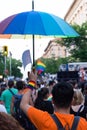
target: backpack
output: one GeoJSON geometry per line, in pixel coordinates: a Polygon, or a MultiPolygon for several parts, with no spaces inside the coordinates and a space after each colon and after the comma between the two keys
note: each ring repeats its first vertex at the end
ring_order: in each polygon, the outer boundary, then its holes
{"type": "Polygon", "coordinates": [[[20,107],[20,103],[23,96],[24,95],[15,94],[12,92],[13,91],[9,89],[9,90],[13,95],[15,99],[14,102],[14,110],[15,112],[13,116],[14,116],[14,117],[20,124],[25,130],[37,130],[35,126],[33,124],[25,114],[21,109],[20,107]]]}
{"type": "Polygon", "coordinates": [[[78,116],[81,110],[84,106],[85,105],[81,105],[78,110],[76,116],[78,116]]]}
{"type": "Polygon", "coordinates": [[[67,130],[65,129],[72,130],[76,130],[77,128],[80,117],[79,116],[75,116],[74,119],[72,126],[72,128],[70,129],[68,124],[67,123],[65,127],[63,127],[63,126],[61,122],[60,122],[58,118],[55,114],[51,114],[52,119],[53,119],[56,124],[58,128],[58,130],[67,130]]]}

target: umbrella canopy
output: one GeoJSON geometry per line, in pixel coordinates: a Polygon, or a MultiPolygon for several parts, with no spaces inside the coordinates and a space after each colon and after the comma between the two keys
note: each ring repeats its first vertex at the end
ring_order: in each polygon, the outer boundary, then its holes
{"type": "Polygon", "coordinates": [[[0,38],[5,39],[10,39],[11,38],[11,34],[3,34],[5,35],[1,34],[0,33],[0,38]]]}
{"type": "MultiPolygon", "coordinates": [[[[24,35],[28,34],[28,35],[32,34],[33,38],[33,54],[34,52],[34,35],[47,35],[45,36],[51,35],[55,35],[61,37],[76,37],[80,35],[66,22],[62,19],[57,16],[55,16],[55,15],[43,12],[37,11],[31,10],[33,11],[24,12],[16,14],[13,15],[0,22],[0,34],[19,34],[24,35]]],[[[33,55],[33,63],[34,61],[34,53],[33,55]]]]}
{"type": "Polygon", "coordinates": [[[24,12],[17,14],[11,16],[7,18],[0,23],[0,34],[26,34],[43,35],[54,35],[63,36],[74,37],[79,36],[77,32],[67,23],[62,19],[57,16],[43,12],[35,11],[30,11],[28,12],[24,12]]]}

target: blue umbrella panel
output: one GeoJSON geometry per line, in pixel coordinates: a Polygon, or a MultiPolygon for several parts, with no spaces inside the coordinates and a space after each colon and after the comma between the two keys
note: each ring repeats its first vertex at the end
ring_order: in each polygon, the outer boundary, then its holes
{"type": "Polygon", "coordinates": [[[34,61],[34,35],[44,35],[48,36],[51,35],[61,37],[78,37],[79,35],[69,24],[62,19],[57,16],[55,16],[55,15],[44,12],[37,11],[31,10],[33,11],[24,12],[16,14],[13,15],[7,18],[0,22],[0,34],[19,34],[24,35],[28,34],[33,36],[33,63],[34,61]]]}

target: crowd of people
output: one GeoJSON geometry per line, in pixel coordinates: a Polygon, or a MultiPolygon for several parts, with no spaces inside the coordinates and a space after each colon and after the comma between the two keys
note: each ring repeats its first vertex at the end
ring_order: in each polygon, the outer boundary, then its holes
{"type": "MultiPolygon", "coordinates": [[[[0,127],[4,130],[11,130],[11,126],[12,127],[14,127],[12,130],[17,129],[22,130],[26,129],[15,119],[15,109],[14,102],[15,104],[15,99],[14,95],[22,95],[21,101],[19,106],[22,111],[26,116],[28,119],[29,120],[30,120],[37,130],[51,130],[55,129],[55,130],[59,129],[56,124],[51,115],[56,115],[56,116],[62,124],[64,129],[69,130],[71,129],[74,121],[75,117],[79,116],[79,122],[77,125],[77,130],[83,130],[81,129],[87,130],[87,81],[85,80],[74,81],[74,80],[65,81],[61,81],[59,82],[54,79],[50,79],[48,83],[48,80],[47,83],[43,81],[39,82],[38,81],[37,71],[30,71],[32,72],[28,74],[28,79],[27,83],[24,81],[20,80],[16,81],[16,85],[13,80],[9,80],[5,85],[2,90],[0,86],[0,127]],[[4,125],[5,123],[5,127],[4,125]]],[[[26,130],[32,130],[27,128],[26,130]]]]}
{"type": "Polygon", "coordinates": [[[81,67],[78,72],[79,77],[79,81],[87,81],[87,70],[86,70],[82,67],[81,67]]]}

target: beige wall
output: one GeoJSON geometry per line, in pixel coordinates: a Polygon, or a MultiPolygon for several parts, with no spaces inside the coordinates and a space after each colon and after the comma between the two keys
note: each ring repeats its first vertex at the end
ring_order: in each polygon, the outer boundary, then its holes
{"type": "MultiPolygon", "coordinates": [[[[87,0],[74,0],[74,1],[68,11],[67,14],[66,14],[64,19],[66,19],[64,20],[71,24],[75,23],[79,25],[83,24],[82,23],[87,21],[87,0]]],[[[50,58],[54,57],[56,59],[59,57],[66,57],[70,55],[64,46],[60,46],[62,45],[56,43],[55,40],[53,41],[51,41],[48,45],[43,56],[41,57],[46,58],[50,58]]]]}
{"type": "Polygon", "coordinates": [[[44,53],[43,58],[53,58],[57,59],[59,57],[65,57],[66,55],[66,48],[63,46],[62,46],[59,44],[55,42],[51,42],[48,46],[46,50],[45,51],[45,55],[44,53]]]}
{"type": "Polygon", "coordinates": [[[64,19],[66,19],[64,20],[71,24],[75,23],[79,25],[80,25],[85,22],[87,21],[87,0],[74,0],[74,1],[71,6],[66,15],[64,19]]]}

